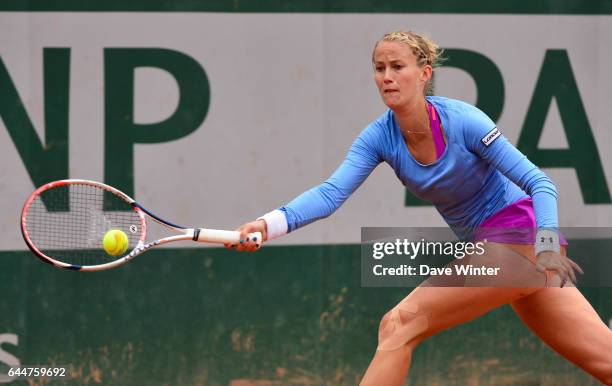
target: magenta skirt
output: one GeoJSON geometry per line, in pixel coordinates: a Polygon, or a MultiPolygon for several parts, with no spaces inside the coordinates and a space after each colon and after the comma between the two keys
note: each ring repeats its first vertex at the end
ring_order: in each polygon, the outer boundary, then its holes
{"type": "MultiPolygon", "coordinates": [[[[483,222],[474,233],[474,240],[487,240],[493,242],[516,244],[534,244],[536,231],[536,222],[531,198],[526,198],[515,202],[499,211],[483,222]]],[[[560,243],[563,247],[569,244],[562,234],[559,234],[560,243]]]]}

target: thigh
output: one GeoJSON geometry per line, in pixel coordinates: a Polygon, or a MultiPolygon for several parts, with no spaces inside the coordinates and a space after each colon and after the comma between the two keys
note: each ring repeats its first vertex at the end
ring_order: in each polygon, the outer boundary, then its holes
{"type": "MultiPolygon", "coordinates": [[[[572,362],[601,380],[609,379],[612,366],[612,331],[607,327],[593,308],[578,289],[570,285],[560,289],[560,278],[555,274],[548,273],[547,288],[538,289],[531,294],[517,299],[511,305],[523,322],[538,336],[553,349],[572,362]]],[[[563,247],[562,254],[567,253],[563,247]]]]}
{"type": "Polygon", "coordinates": [[[518,299],[512,303],[512,307],[525,324],[537,335],[551,347],[569,360],[588,371],[593,372],[591,368],[611,362],[610,353],[612,353],[612,331],[606,326],[593,308],[576,287],[568,287],[566,288],[547,288],[541,289],[528,296],[518,299]]]}
{"type": "Polygon", "coordinates": [[[472,320],[502,305],[514,302],[519,299],[532,294],[546,286],[547,276],[535,270],[533,252],[533,246],[492,243],[486,243],[484,254],[470,256],[462,260],[453,261],[449,266],[454,269],[458,265],[486,265],[494,267],[501,267],[500,275],[488,277],[459,277],[455,274],[451,277],[432,277],[416,288],[389,313],[395,313],[400,320],[403,312],[408,318],[426,317],[426,328],[420,329],[416,342],[443,330],[472,320]]]}
{"type": "Polygon", "coordinates": [[[426,324],[420,331],[414,342],[418,343],[424,339],[441,331],[472,320],[502,305],[511,303],[537,290],[533,288],[495,287],[432,287],[418,286],[390,312],[409,313],[415,316],[426,316],[426,324]]]}

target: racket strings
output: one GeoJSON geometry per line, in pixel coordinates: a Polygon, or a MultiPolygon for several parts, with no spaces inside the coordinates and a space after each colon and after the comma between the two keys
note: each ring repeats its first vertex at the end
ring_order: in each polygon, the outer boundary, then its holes
{"type": "Polygon", "coordinates": [[[142,235],[140,216],[126,200],[100,187],[82,184],[69,184],[52,188],[44,191],[31,202],[26,215],[26,229],[32,243],[45,255],[55,260],[74,265],[98,265],[108,263],[120,258],[136,247],[142,235]],[[119,229],[128,235],[128,248],[125,254],[118,256],[111,256],[104,251],[102,242],[105,233],[112,229],[119,229]],[[112,212],[103,208],[113,208],[112,212]]]}

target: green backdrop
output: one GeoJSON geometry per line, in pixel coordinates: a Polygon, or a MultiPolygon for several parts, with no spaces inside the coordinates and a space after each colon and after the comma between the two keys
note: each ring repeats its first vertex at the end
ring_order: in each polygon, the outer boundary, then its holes
{"type": "MultiPolygon", "coordinates": [[[[366,368],[376,346],[376,334],[380,317],[410,291],[405,288],[363,288],[360,284],[360,248],[356,245],[268,247],[254,254],[242,254],[222,249],[174,249],[154,250],[117,269],[90,274],[61,270],[40,262],[28,252],[3,253],[0,257],[0,291],[4,299],[0,304],[0,324],[4,331],[19,335],[19,346],[3,345],[2,349],[18,357],[22,364],[63,364],[71,366],[72,381],[66,384],[150,385],[355,385],[366,368]]],[[[599,384],[545,346],[525,328],[507,305],[472,322],[433,337],[417,348],[409,381],[416,385],[594,385],[599,384]]],[[[582,290],[605,320],[612,318],[611,288],[587,289],[582,290]]]]}

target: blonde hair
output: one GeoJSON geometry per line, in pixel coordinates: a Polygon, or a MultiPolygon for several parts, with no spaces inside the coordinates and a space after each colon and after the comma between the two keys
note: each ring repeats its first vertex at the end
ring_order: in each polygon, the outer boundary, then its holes
{"type": "MultiPolygon", "coordinates": [[[[443,51],[439,46],[426,36],[412,31],[400,30],[396,30],[385,34],[381,39],[377,41],[374,50],[375,52],[377,45],[381,42],[398,42],[407,45],[411,50],[417,61],[418,66],[430,65],[434,69],[440,66],[444,60],[442,56],[443,51]]],[[[433,77],[427,81],[424,90],[425,95],[430,94],[433,90],[433,77]]]]}

